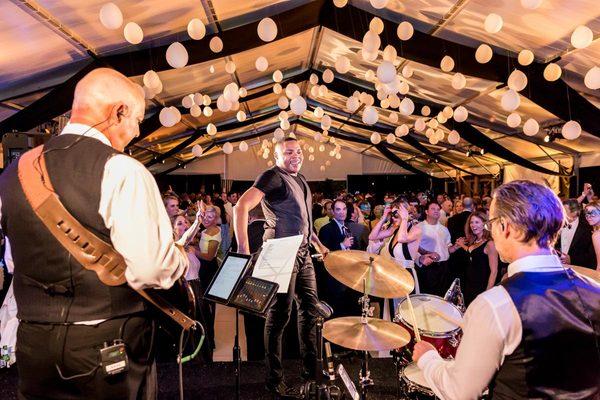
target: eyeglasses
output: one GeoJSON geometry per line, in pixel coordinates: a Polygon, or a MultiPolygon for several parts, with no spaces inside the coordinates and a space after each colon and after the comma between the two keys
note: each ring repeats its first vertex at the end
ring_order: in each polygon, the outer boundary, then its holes
{"type": "Polygon", "coordinates": [[[501,218],[502,217],[497,217],[490,219],[484,223],[483,228],[486,230],[491,232],[493,222],[501,218]]]}
{"type": "Polygon", "coordinates": [[[596,209],[592,209],[594,210],[587,211],[586,210],[584,215],[587,217],[591,217],[600,216],[600,210],[596,209]]]}

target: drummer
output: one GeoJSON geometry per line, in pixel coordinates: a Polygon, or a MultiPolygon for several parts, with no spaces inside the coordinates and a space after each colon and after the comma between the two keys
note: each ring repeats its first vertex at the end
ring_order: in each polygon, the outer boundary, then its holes
{"type": "Polygon", "coordinates": [[[600,285],[563,267],[551,249],[564,222],[563,208],[559,199],[549,188],[529,181],[514,181],[496,188],[490,208],[490,218],[485,228],[490,230],[501,259],[509,263],[507,279],[497,286],[479,295],[467,309],[464,320],[463,337],[454,360],[443,360],[432,345],[422,341],[415,345],[413,356],[430,387],[438,397],[445,399],[476,399],[489,387],[491,396],[497,398],[552,398],[557,397],[579,399],[600,397],[600,355],[597,344],[600,339],[600,285]]]}

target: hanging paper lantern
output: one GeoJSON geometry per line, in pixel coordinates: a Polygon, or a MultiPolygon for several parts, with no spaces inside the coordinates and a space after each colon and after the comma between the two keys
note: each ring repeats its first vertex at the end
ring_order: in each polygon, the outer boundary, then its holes
{"type": "Polygon", "coordinates": [[[389,114],[389,119],[392,124],[396,124],[398,122],[399,118],[397,113],[393,112],[389,114]]]}
{"type": "Polygon", "coordinates": [[[165,127],[172,127],[180,121],[181,115],[178,110],[174,107],[163,107],[159,114],[159,120],[161,124],[165,127]]]}
{"type": "Polygon", "coordinates": [[[432,118],[432,120],[431,118],[427,124],[430,128],[435,129],[439,126],[439,124],[437,120],[432,118]]]}
{"type": "Polygon", "coordinates": [[[232,74],[235,72],[236,68],[236,64],[232,61],[228,61],[225,66],[225,70],[227,73],[232,74]]]}
{"type": "Polygon", "coordinates": [[[400,40],[406,41],[410,39],[413,35],[414,33],[414,29],[411,23],[406,21],[405,21],[401,23],[400,23],[397,29],[397,36],[398,36],[400,40]]]}
{"type": "Polygon", "coordinates": [[[236,117],[239,122],[241,122],[245,121],[247,117],[245,112],[241,110],[237,112],[236,117]]]}
{"type": "Polygon", "coordinates": [[[232,82],[225,86],[225,87],[223,91],[223,95],[226,100],[232,103],[238,101],[239,97],[239,89],[238,85],[234,82],[232,82]]]}
{"type": "Polygon", "coordinates": [[[145,86],[152,89],[156,88],[161,82],[159,75],[153,70],[149,70],[144,74],[143,78],[143,82],[145,86]]]}
{"type": "Polygon", "coordinates": [[[402,124],[395,129],[395,134],[399,137],[405,136],[408,135],[409,131],[409,127],[405,124],[402,124]]]}
{"type": "Polygon", "coordinates": [[[327,86],[323,85],[320,85],[318,91],[318,95],[322,97],[326,96],[328,94],[328,90],[327,86]]]}
{"type": "Polygon", "coordinates": [[[440,67],[442,71],[447,72],[451,72],[455,65],[453,58],[449,56],[444,56],[441,61],[440,63],[440,67]]]}
{"type": "Polygon", "coordinates": [[[369,0],[372,7],[376,9],[381,9],[386,7],[388,3],[389,0],[369,0]]]}
{"type": "Polygon", "coordinates": [[[378,35],[382,33],[384,28],[384,25],[382,20],[378,17],[374,17],[370,22],[369,27],[369,29],[378,35]]]}
{"type": "Polygon", "coordinates": [[[199,93],[195,93],[194,95],[193,93],[193,98],[194,104],[199,105],[199,106],[203,105],[203,101],[204,101],[203,95],[199,93]]]}
{"type": "Polygon", "coordinates": [[[392,82],[395,78],[396,74],[396,69],[392,62],[387,61],[383,61],[377,68],[377,76],[379,80],[383,83],[388,83],[392,82]]]}
{"type": "Polygon", "coordinates": [[[390,104],[389,99],[387,99],[387,97],[380,101],[380,107],[384,109],[386,109],[388,108],[390,104]]]}
{"type": "Polygon", "coordinates": [[[329,129],[331,126],[332,121],[330,116],[328,115],[324,115],[321,120],[321,128],[325,130],[329,129]]]}
{"type": "Polygon", "coordinates": [[[101,8],[99,14],[99,18],[102,25],[108,29],[114,30],[120,28],[123,22],[123,16],[121,11],[118,6],[113,3],[105,3],[101,8]]]}
{"type": "Polygon", "coordinates": [[[375,145],[379,144],[381,141],[381,135],[377,132],[373,132],[370,137],[370,141],[375,145]]]}
{"type": "Polygon", "coordinates": [[[431,112],[430,107],[428,106],[423,106],[421,109],[421,114],[424,116],[429,116],[431,112]]]}
{"type": "Polygon", "coordinates": [[[291,111],[295,114],[299,116],[303,114],[306,110],[307,106],[306,102],[304,98],[300,96],[298,96],[291,100],[290,107],[291,111]]]}
{"type": "Polygon", "coordinates": [[[373,125],[377,123],[379,117],[378,114],[377,110],[372,106],[366,106],[363,111],[362,118],[363,123],[364,123],[368,125],[373,125]]]}
{"type": "Polygon", "coordinates": [[[426,128],[426,124],[423,118],[418,118],[415,122],[414,129],[419,132],[421,132],[426,128]]]}
{"type": "Polygon", "coordinates": [[[490,61],[492,57],[493,53],[493,52],[490,46],[486,44],[481,44],[477,49],[475,55],[477,62],[484,64],[490,61]]]}
{"type": "Polygon", "coordinates": [[[317,118],[322,118],[324,114],[324,110],[320,107],[316,107],[313,112],[314,116],[317,118]]]}
{"type": "Polygon", "coordinates": [[[436,145],[439,141],[435,135],[433,135],[429,137],[429,143],[433,145],[436,145]]]}
{"type": "Polygon", "coordinates": [[[280,96],[277,102],[278,107],[282,110],[286,110],[289,105],[289,101],[287,97],[285,96],[280,96]]]}
{"type": "MultiPolygon", "coordinates": [[[[390,102],[390,107],[396,109],[398,109],[400,105],[400,99],[396,94],[392,94],[389,96],[390,102]]],[[[406,94],[408,91],[407,89],[406,94]]],[[[405,85],[408,86],[408,84],[405,85]]],[[[396,115],[395,113],[394,115],[396,115]]],[[[401,90],[402,92],[402,89],[401,90]]]]}
{"type": "Polygon", "coordinates": [[[214,65],[210,65],[209,70],[209,71],[212,75],[215,71],[215,69],[214,65]]]}
{"type": "Polygon", "coordinates": [[[257,29],[258,35],[261,40],[265,42],[270,42],[274,40],[277,35],[277,25],[272,19],[267,17],[262,19],[259,23],[257,29]]]}
{"type": "Polygon", "coordinates": [[[345,6],[347,4],[348,0],[333,0],[334,5],[339,8],[341,8],[345,6]]]}
{"type": "Polygon", "coordinates": [[[202,114],[202,111],[199,105],[195,104],[190,107],[190,113],[192,116],[197,118],[198,117],[202,114]]]}
{"type": "Polygon", "coordinates": [[[510,89],[504,93],[501,98],[501,107],[506,111],[514,111],[519,107],[520,103],[520,98],[519,94],[515,91],[510,89]]]}
{"type": "Polygon", "coordinates": [[[278,83],[275,83],[273,87],[273,91],[275,94],[279,94],[283,92],[283,90],[282,86],[278,83]]]}
{"type": "Polygon", "coordinates": [[[318,75],[314,73],[311,73],[309,80],[311,84],[316,85],[319,81],[318,75]]]}
{"type": "Polygon", "coordinates": [[[594,90],[600,89],[600,68],[596,66],[594,66],[587,72],[584,78],[584,83],[587,88],[594,90]]]}
{"type": "Polygon", "coordinates": [[[405,78],[409,79],[408,78],[412,77],[412,76],[414,72],[413,68],[409,65],[405,65],[402,70],[402,74],[405,78]]]}
{"type": "Polygon", "coordinates": [[[524,123],[523,130],[524,134],[528,136],[534,136],[538,133],[539,129],[539,125],[537,121],[535,119],[531,118],[524,123]]]}
{"type": "Polygon", "coordinates": [[[281,121],[290,119],[289,118],[289,116],[287,112],[282,110],[278,115],[278,119],[281,121]]]}
{"type": "Polygon", "coordinates": [[[142,42],[144,36],[143,31],[137,23],[133,22],[130,22],[125,25],[124,32],[124,36],[126,40],[130,43],[134,45],[138,44],[142,42]]]}
{"type": "Polygon", "coordinates": [[[383,53],[383,59],[386,61],[392,62],[392,63],[396,60],[397,56],[397,50],[391,45],[387,45],[384,50],[383,53]]]}
{"type": "Polygon", "coordinates": [[[524,49],[519,52],[518,57],[518,61],[520,65],[526,66],[532,63],[534,59],[534,55],[530,50],[524,49]]]}
{"type": "Polygon", "coordinates": [[[352,96],[348,98],[346,102],[346,107],[349,112],[353,113],[359,108],[360,104],[359,100],[356,97],[352,96]]]}
{"type": "Polygon", "coordinates": [[[231,102],[226,99],[225,98],[223,95],[220,95],[217,100],[217,107],[221,112],[225,112],[229,111],[232,107],[232,106],[231,102]]]}
{"type": "Polygon", "coordinates": [[[203,103],[201,103],[205,106],[209,106],[211,104],[211,100],[210,96],[206,95],[204,95],[203,98],[203,103]]]}
{"type": "Polygon", "coordinates": [[[209,106],[205,106],[203,110],[203,115],[206,117],[211,117],[213,115],[213,111],[211,107],[209,106]]]}
{"type": "Polygon", "coordinates": [[[290,82],[286,87],[285,92],[287,97],[291,100],[299,96],[300,96],[300,89],[296,83],[290,82]]]}
{"type": "Polygon", "coordinates": [[[243,97],[247,96],[248,92],[247,94],[247,89],[244,87],[240,87],[238,93],[240,95],[238,96],[243,98],[243,97]]]}
{"type": "Polygon", "coordinates": [[[396,137],[393,133],[389,133],[386,137],[386,142],[391,145],[395,143],[396,139],[396,137]]]}
{"type": "Polygon", "coordinates": [[[195,18],[191,20],[190,21],[187,26],[187,31],[190,37],[195,40],[199,40],[203,39],[206,33],[206,28],[203,22],[199,19],[195,18]]]}
{"type": "Polygon", "coordinates": [[[509,88],[517,92],[523,90],[526,86],[528,81],[526,76],[521,70],[515,69],[510,75],[507,82],[509,88]]]}
{"type": "Polygon", "coordinates": [[[241,141],[238,148],[241,152],[245,152],[247,151],[249,147],[246,141],[241,141]]]}
{"type": "Polygon", "coordinates": [[[178,42],[174,42],[167,48],[166,55],[166,59],[169,65],[174,68],[182,68],[187,65],[189,59],[188,52],[182,44],[178,42]]]}
{"type": "Polygon", "coordinates": [[[576,139],[580,136],[582,131],[581,127],[579,123],[573,120],[570,120],[564,124],[561,130],[561,134],[565,139],[572,140],[576,139]]]}
{"type": "Polygon", "coordinates": [[[280,82],[283,80],[283,75],[281,71],[279,70],[275,70],[272,76],[274,81],[275,82],[279,83],[280,82]]]}
{"type": "Polygon", "coordinates": [[[449,134],[447,139],[449,144],[454,145],[458,144],[460,140],[460,136],[458,132],[456,130],[452,130],[449,134]]]}
{"type": "Polygon", "coordinates": [[[342,74],[346,74],[350,70],[351,66],[350,60],[347,57],[343,56],[339,56],[335,63],[335,68],[338,73],[342,74]]]}
{"type": "Polygon", "coordinates": [[[571,43],[575,48],[580,49],[584,48],[588,46],[592,43],[594,36],[592,30],[586,26],[582,25],[576,28],[573,32],[571,36],[571,43]]]}
{"type": "Polygon", "coordinates": [[[363,45],[363,49],[362,47],[363,52],[377,52],[379,49],[381,44],[381,40],[379,36],[375,33],[371,31],[367,31],[363,37],[362,43],[363,45]]]}
{"type": "Polygon", "coordinates": [[[414,111],[415,107],[414,103],[410,98],[406,97],[401,101],[400,105],[399,110],[402,115],[407,116],[411,115],[414,111]]]}
{"type": "Polygon", "coordinates": [[[437,116],[436,117],[437,121],[441,124],[443,124],[447,122],[447,118],[444,116],[443,112],[439,112],[437,116]]]}
{"type": "Polygon", "coordinates": [[[454,89],[459,90],[463,89],[466,85],[466,78],[462,73],[458,72],[457,71],[452,78],[452,80],[451,84],[454,89]]]}
{"type": "Polygon", "coordinates": [[[203,151],[202,147],[198,144],[197,144],[192,147],[192,153],[195,157],[199,157],[202,155],[203,151]]]}
{"type": "Polygon", "coordinates": [[[190,108],[194,105],[193,95],[187,95],[182,98],[182,106],[189,109],[190,108]]]}
{"type": "Polygon", "coordinates": [[[544,70],[543,75],[546,80],[551,82],[555,81],[559,79],[562,73],[561,67],[558,64],[554,63],[549,63],[544,70]]]}
{"type": "Polygon", "coordinates": [[[217,35],[210,40],[209,45],[209,47],[213,53],[218,53],[222,51],[224,46],[222,41],[217,35]]]}
{"type": "Polygon", "coordinates": [[[274,137],[277,141],[281,141],[284,137],[285,135],[284,131],[280,128],[277,128],[274,132],[274,137]]]}
{"type": "Polygon", "coordinates": [[[500,31],[503,25],[503,21],[502,17],[497,14],[493,13],[490,13],[486,18],[484,23],[484,27],[487,32],[490,33],[496,33],[500,31]]]}
{"type": "Polygon", "coordinates": [[[209,123],[206,128],[207,132],[210,136],[215,136],[217,133],[217,128],[213,123],[209,123]]]}
{"type": "Polygon", "coordinates": [[[519,126],[521,122],[521,118],[519,114],[517,113],[511,113],[507,118],[507,126],[512,127],[510,128],[515,128],[519,126]]]}
{"type": "Polygon", "coordinates": [[[435,132],[433,128],[428,128],[425,133],[425,135],[428,139],[434,136],[435,132]]]}
{"type": "Polygon", "coordinates": [[[333,81],[334,77],[334,76],[333,72],[329,69],[328,68],[324,70],[322,77],[324,82],[326,83],[330,83],[333,81]]]}
{"type": "Polygon", "coordinates": [[[233,151],[233,145],[229,142],[225,142],[227,143],[224,143],[222,148],[223,152],[223,153],[227,154],[231,154],[233,151]]]}
{"type": "Polygon", "coordinates": [[[440,128],[435,131],[435,137],[436,137],[438,141],[440,141],[444,139],[444,131],[440,128]]]}
{"type": "Polygon", "coordinates": [[[543,0],[521,0],[521,4],[524,8],[534,10],[532,9],[537,9],[541,4],[543,0]]]}
{"type": "Polygon", "coordinates": [[[453,111],[452,107],[446,105],[442,111],[443,115],[447,118],[451,118],[453,115],[453,111]]]}
{"type": "Polygon", "coordinates": [[[265,56],[261,56],[257,58],[255,62],[255,66],[258,71],[263,72],[267,70],[268,66],[268,61],[265,56]]]}
{"type": "Polygon", "coordinates": [[[454,114],[453,117],[456,122],[462,122],[466,121],[468,117],[468,113],[467,109],[463,106],[459,106],[454,110],[454,114]]]}

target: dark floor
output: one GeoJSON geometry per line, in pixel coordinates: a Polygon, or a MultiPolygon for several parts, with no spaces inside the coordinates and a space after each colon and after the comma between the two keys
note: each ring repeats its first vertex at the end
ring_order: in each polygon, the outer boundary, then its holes
{"type": "MultiPolygon", "coordinates": [[[[193,362],[183,366],[185,399],[234,399],[235,395],[232,363],[215,363],[209,366],[193,362]]],[[[375,359],[370,361],[371,376],[376,385],[370,390],[369,399],[396,399],[395,367],[391,359],[375,359]]],[[[262,362],[246,362],[242,364],[241,393],[241,399],[247,400],[266,399],[272,399],[264,390],[264,366],[262,362]]],[[[177,364],[159,364],[158,372],[159,388],[159,399],[172,400],[178,399],[178,373],[177,364]]],[[[17,369],[15,367],[8,369],[0,369],[0,400],[16,400],[17,369]]],[[[287,378],[290,383],[300,385],[301,381],[299,377],[300,363],[294,360],[287,360],[285,364],[287,378]]],[[[357,384],[360,365],[358,360],[343,362],[352,380],[357,384]]],[[[342,385],[338,378],[336,385],[342,385]]]]}

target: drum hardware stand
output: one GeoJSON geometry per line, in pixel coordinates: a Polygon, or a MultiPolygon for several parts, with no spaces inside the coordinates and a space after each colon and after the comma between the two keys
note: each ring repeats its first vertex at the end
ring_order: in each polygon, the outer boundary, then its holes
{"type": "MultiPolygon", "coordinates": [[[[364,357],[361,361],[361,369],[359,373],[359,377],[360,393],[361,399],[366,400],[367,398],[367,391],[369,387],[374,385],[373,381],[370,377],[370,371],[368,365],[368,359],[369,355],[368,351],[364,351],[364,357]]],[[[365,277],[364,282],[364,295],[359,299],[359,303],[362,305],[361,316],[361,321],[364,325],[368,323],[368,318],[373,316],[374,307],[370,307],[370,299],[367,292],[367,280],[365,277]]],[[[371,256],[370,261],[371,267],[374,260],[371,256]]]]}
{"type": "Polygon", "coordinates": [[[235,381],[235,399],[238,400],[240,399],[240,388],[241,384],[240,380],[241,376],[241,353],[239,343],[239,309],[235,308],[235,331],[233,351],[233,361],[235,381]]]}

